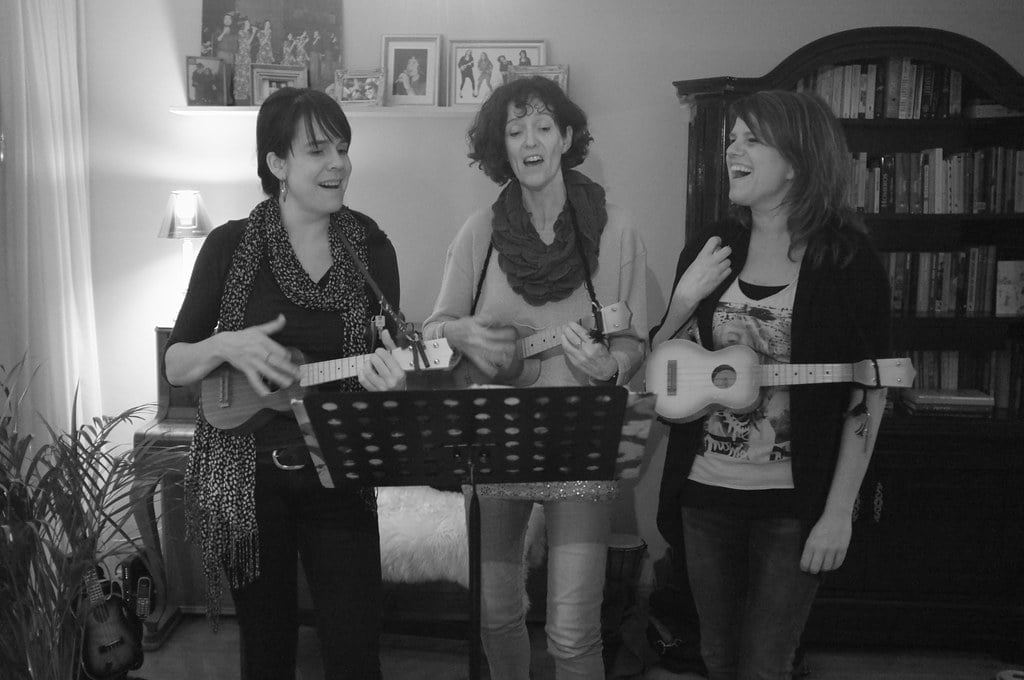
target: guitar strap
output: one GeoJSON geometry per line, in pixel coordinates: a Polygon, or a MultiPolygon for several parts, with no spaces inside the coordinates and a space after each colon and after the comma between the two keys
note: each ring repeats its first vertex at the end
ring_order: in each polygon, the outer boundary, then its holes
{"type": "Polygon", "coordinates": [[[423,367],[427,366],[427,358],[421,341],[419,332],[415,330],[413,324],[407,321],[401,311],[393,308],[345,235],[341,233],[341,241],[346,250],[364,279],[378,299],[381,308],[391,319],[401,337],[396,338],[400,345],[413,348],[414,367],[419,370],[421,360],[423,367]]]}

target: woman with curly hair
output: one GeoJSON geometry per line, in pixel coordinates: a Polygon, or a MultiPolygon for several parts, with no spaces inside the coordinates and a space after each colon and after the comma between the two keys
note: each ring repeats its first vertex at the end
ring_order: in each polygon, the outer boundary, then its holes
{"type": "MultiPolygon", "coordinates": [[[[606,201],[604,188],[573,168],[585,159],[592,139],[584,112],[551,80],[537,76],[498,86],[483,105],[469,131],[470,157],[502,189],[495,203],[471,215],[448,248],[442,284],[432,315],[423,323],[426,338],[444,337],[486,376],[486,382],[514,382],[522,365],[515,353],[516,337],[562,326],[558,343],[541,354],[536,386],[624,385],[636,371],[645,357],[646,250],[626,213],[606,201]],[[618,300],[627,302],[633,313],[631,327],[610,338],[596,336],[574,321],[618,300]]],[[[572,482],[479,485],[481,528],[482,640],[494,680],[527,680],[531,652],[525,624],[523,546],[526,527],[534,503],[544,504],[548,550],[546,633],[558,680],[604,678],[600,619],[612,503],[619,492],[615,481],[576,481],[572,482]]]]}

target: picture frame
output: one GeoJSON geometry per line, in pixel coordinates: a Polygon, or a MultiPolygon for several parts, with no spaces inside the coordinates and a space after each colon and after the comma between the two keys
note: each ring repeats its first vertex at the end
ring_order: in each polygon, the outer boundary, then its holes
{"type": "Polygon", "coordinates": [[[455,107],[478,107],[490,94],[493,88],[508,81],[510,68],[514,65],[546,66],[546,42],[541,40],[449,40],[447,76],[448,80],[448,105],[455,107]]]}
{"type": "Polygon", "coordinates": [[[381,68],[370,69],[366,68],[354,69],[336,69],[334,85],[328,88],[328,93],[340,104],[344,106],[379,106],[383,97],[384,74],[381,68]]]}
{"type": "Polygon", "coordinates": [[[241,2],[237,0],[202,0],[200,43],[200,55],[220,58],[225,62],[229,91],[228,104],[253,105],[251,89],[251,64],[304,65],[308,67],[308,85],[324,92],[334,81],[334,70],[344,68],[342,42],[342,0],[289,0],[285,2],[241,2]]]}
{"type": "Polygon", "coordinates": [[[186,56],[186,96],[188,106],[228,106],[228,83],[227,70],[222,60],[217,58],[200,56],[186,56]]]}
{"type": "Polygon", "coordinates": [[[440,34],[420,35],[402,35],[386,34],[382,36],[381,50],[382,67],[384,74],[384,103],[388,106],[416,105],[437,106],[439,102],[439,81],[441,70],[441,38],[440,34]]]}
{"type": "Polygon", "coordinates": [[[514,65],[510,67],[508,81],[512,81],[517,79],[535,76],[539,76],[547,78],[555,82],[561,87],[564,92],[568,93],[568,85],[569,69],[568,65],[557,65],[531,66],[520,66],[514,65]]]}
{"type": "Polygon", "coordinates": [[[258,106],[275,90],[287,87],[303,88],[308,86],[308,73],[306,67],[289,65],[273,64],[253,64],[251,68],[253,105],[258,106]]]}

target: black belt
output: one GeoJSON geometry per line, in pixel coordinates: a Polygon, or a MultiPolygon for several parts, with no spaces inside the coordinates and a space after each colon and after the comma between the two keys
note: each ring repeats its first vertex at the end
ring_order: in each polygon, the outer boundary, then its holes
{"type": "Polygon", "coordinates": [[[300,470],[306,467],[311,461],[307,447],[301,446],[293,446],[256,452],[256,460],[257,464],[272,464],[277,468],[282,470],[293,471],[300,470]]]}

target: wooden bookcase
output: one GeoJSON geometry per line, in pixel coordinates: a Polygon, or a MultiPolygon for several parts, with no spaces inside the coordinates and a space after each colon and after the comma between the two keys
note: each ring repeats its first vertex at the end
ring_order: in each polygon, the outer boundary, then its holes
{"type": "MultiPolygon", "coordinates": [[[[825,581],[805,633],[805,643],[935,645],[951,648],[985,648],[1006,656],[1024,659],[1024,424],[1019,413],[980,419],[905,416],[896,411],[884,420],[872,467],[861,488],[850,554],[844,567],[825,581]]],[[[720,77],[674,82],[680,101],[690,108],[687,178],[686,233],[727,215],[729,186],[723,160],[731,122],[726,119],[730,102],[746,94],[765,89],[796,89],[828,65],[877,63],[896,56],[959,71],[966,91],[1016,110],[1024,110],[1024,78],[995,52],[974,40],[947,31],[914,27],[875,27],[850,30],[824,37],[797,50],[766,75],[754,78],[720,77]]],[[[864,214],[880,251],[956,251],[993,244],[1000,259],[1024,259],[1024,206],[1017,205],[1014,212],[975,214],[864,214]]],[[[889,154],[941,147],[948,154],[994,145],[1024,149],[1024,117],[904,119],[877,117],[842,119],[852,153],[889,154]]],[[[893,316],[894,347],[900,350],[998,350],[1024,338],[1024,318],[961,316],[893,316]]],[[[1021,363],[1015,363],[1013,379],[1020,383],[1021,363]]]]}

